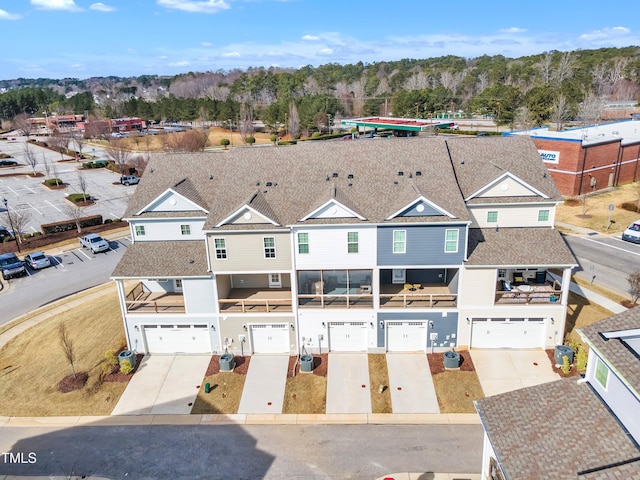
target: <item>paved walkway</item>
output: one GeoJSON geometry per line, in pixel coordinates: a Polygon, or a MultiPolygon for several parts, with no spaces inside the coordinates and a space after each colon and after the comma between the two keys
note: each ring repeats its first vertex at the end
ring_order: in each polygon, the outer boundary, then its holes
{"type": "Polygon", "coordinates": [[[344,414],[371,413],[372,409],[370,392],[368,364],[368,354],[333,353],[328,356],[327,392],[326,405],[326,414],[344,414]]]}
{"type": "MultiPolygon", "coordinates": [[[[615,314],[625,312],[627,308],[592,290],[590,290],[586,287],[581,286],[571,281],[570,286],[570,291],[579,295],[586,299],[607,309],[615,314]]],[[[561,277],[552,273],[548,274],[556,280],[561,281],[561,277]]]]}
{"type": "Polygon", "coordinates": [[[246,377],[243,391],[237,413],[244,414],[281,414],[283,407],[289,356],[287,355],[252,355],[246,377]]]}
{"type": "Polygon", "coordinates": [[[422,353],[409,353],[405,354],[386,354],[392,408],[393,412],[399,414],[422,413],[440,413],[438,402],[426,355],[422,353]]]}

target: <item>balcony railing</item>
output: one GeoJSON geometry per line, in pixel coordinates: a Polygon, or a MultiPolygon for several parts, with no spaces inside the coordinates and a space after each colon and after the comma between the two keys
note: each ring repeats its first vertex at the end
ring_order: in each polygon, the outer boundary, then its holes
{"type": "Polygon", "coordinates": [[[153,292],[146,289],[143,283],[139,282],[125,297],[125,303],[127,312],[136,313],[185,313],[185,301],[182,293],[176,292],[153,292]]]}
{"type": "Polygon", "coordinates": [[[292,312],[292,306],[291,291],[288,289],[268,289],[264,290],[245,288],[237,288],[230,291],[226,298],[222,298],[218,300],[220,311],[246,313],[255,313],[288,312],[292,312]]]}
{"type": "Polygon", "coordinates": [[[313,308],[373,308],[373,298],[371,294],[355,294],[302,294],[298,295],[298,304],[300,307],[313,308]]]}
{"type": "Polygon", "coordinates": [[[559,302],[562,294],[561,284],[555,280],[552,282],[546,282],[542,284],[538,284],[526,283],[521,285],[515,286],[509,291],[504,290],[499,282],[496,292],[495,304],[551,304],[559,302]]]}
{"type": "Polygon", "coordinates": [[[449,291],[449,287],[445,285],[433,284],[406,284],[402,285],[396,284],[382,284],[380,287],[381,291],[380,295],[380,308],[449,308],[456,307],[457,301],[457,294],[449,291]]]}

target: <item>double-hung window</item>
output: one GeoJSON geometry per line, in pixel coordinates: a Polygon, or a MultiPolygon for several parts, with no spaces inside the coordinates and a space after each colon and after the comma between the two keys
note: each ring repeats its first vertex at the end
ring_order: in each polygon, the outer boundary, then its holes
{"type": "Polygon", "coordinates": [[[498,221],[498,211],[488,211],[487,214],[487,223],[497,223],[498,221]]]}
{"type": "Polygon", "coordinates": [[[307,233],[299,233],[297,234],[298,246],[298,253],[301,254],[308,254],[309,252],[309,234],[307,233]]]}
{"type": "Polygon", "coordinates": [[[406,253],[406,230],[393,230],[393,253],[402,253],[402,254],[406,253]]]}
{"type": "Polygon", "coordinates": [[[146,232],[145,231],[145,226],[143,225],[136,225],[135,228],[135,232],[136,236],[145,236],[146,232]]]}
{"type": "Polygon", "coordinates": [[[227,258],[227,254],[226,241],[224,238],[215,238],[214,241],[214,246],[216,259],[225,259],[227,258]]]}
{"type": "Polygon", "coordinates": [[[538,213],[538,221],[541,222],[545,222],[549,221],[549,210],[545,210],[547,209],[543,210],[539,210],[538,213]]]}
{"type": "Polygon", "coordinates": [[[600,358],[596,357],[596,361],[595,376],[596,381],[606,390],[608,383],[609,370],[607,366],[600,358]]]}
{"type": "Polygon", "coordinates": [[[456,253],[458,250],[458,241],[459,229],[446,229],[445,234],[445,253],[456,253]]]}
{"type": "Polygon", "coordinates": [[[275,237],[264,237],[263,240],[264,252],[264,256],[266,259],[275,258],[276,258],[276,256],[275,237]]]}
{"type": "Polygon", "coordinates": [[[190,235],[191,233],[190,225],[186,224],[184,224],[180,226],[181,228],[181,234],[184,235],[190,235]]]}
{"type": "Polygon", "coordinates": [[[347,235],[347,249],[348,253],[358,253],[358,232],[348,232],[347,235]]]}

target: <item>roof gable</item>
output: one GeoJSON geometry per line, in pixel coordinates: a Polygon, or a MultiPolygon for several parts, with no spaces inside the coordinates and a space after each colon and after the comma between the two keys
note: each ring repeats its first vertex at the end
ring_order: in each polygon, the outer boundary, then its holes
{"type": "Polygon", "coordinates": [[[169,188],[154,199],[148,204],[137,212],[134,214],[139,215],[146,212],[174,212],[197,211],[202,211],[204,215],[209,213],[205,208],[176,191],[172,188],[169,188]]]}
{"type": "Polygon", "coordinates": [[[526,196],[548,198],[550,197],[543,193],[531,185],[509,172],[506,172],[475,192],[465,199],[467,201],[476,198],[514,197],[522,197],[526,196]]]}
{"type": "Polygon", "coordinates": [[[455,218],[455,216],[437,205],[421,195],[413,201],[388,217],[387,216],[387,221],[397,217],[422,217],[443,216],[447,216],[451,218],[455,218]]]}
{"type": "Polygon", "coordinates": [[[262,214],[254,208],[248,205],[245,205],[234,212],[229,216],[216,225],[216,228],[225,225],[260,224],[280,225],[275,221],[262,214]]]}
{"type": "Polygon", "coordinates": [[[362,220],[366,219],[341,203],[335,199],[331,199],[320,206],[304,217],[299,221],[303,221],[311,219],[326,219],[349,218],[356,218],[362,220]]]}

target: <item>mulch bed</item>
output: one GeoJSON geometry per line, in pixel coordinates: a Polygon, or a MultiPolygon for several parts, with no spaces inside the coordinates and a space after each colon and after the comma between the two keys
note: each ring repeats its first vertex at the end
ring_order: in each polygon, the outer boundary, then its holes
{"type": "MultiPolygon", "coordinates": [[[[572,366],[568,374],[562,372],[561,368],[557,367],[556,366],[554,355],[556,349],[546,349],[545,351],[552,367],[553,371],[560,375],[561,378],[574,377],[581,375],[575,367],[576,366],[572,366]]],[[[574,360],[575,362],[575,357],[574,360]]]]}
{"type": "MultiPolygon", "coordinates": [[[[313,354],[313,368],[312,373],[318,376],[325,377],[327,376],[328,366],[328,354],[313,354]]],[[[293,376],[294,366],[297,360],[297,356],[290,356],[289,361],[287,372],[287,378],[292,378],[293,376]]],[[[298,364],[295,371],[297,376],[300,371],[300,365],[298,364]]]]}
{"type": "Polygon", "coordinates": [[[58,385],[58,391],[62,393],[68,393],[83,388],[86,383],[88,379],[88,372],[77,372],[75,378],[73,374],[64,377],[62,381],[58,385]]]}
{"type": "MultiPolygon", "coordinates": [[[[444,363],[444,351],[439,353],[427,354],[427,357],[431,373],[433,375],[445,372],[444,363]]],[[[461,362],[459,369],[461,371],[468,371],[473,372],[475,369],[470,353],[466,350],[456,352],[460,354],[461,362]]]]}
{"type": "Polygon", "coordinates": [[[136,372],[141,363],[142,359],[144,358],[144,354],[138,353],[136,356],[136,365],[130,374],[126,374],[120,373],[119,369],[119,365],[115,365],[111,373],[109,374],[103,375],[102,380],[106,382],[128,382],[136,372]]]}
{"type": "MultiPolygon", "coordinates": [[[[249,356],[240,356],[234,355],[235,365],[233,372],[234,373],[242,375],[246,375],[248,370],[251,357],[249,356]]],[[[220,355],[213,355],[204,376],[211,376],[220,373],[220,355]]]]}

